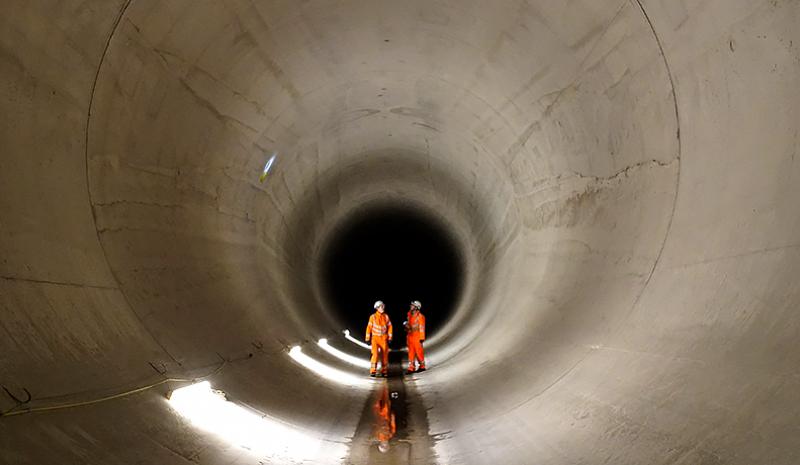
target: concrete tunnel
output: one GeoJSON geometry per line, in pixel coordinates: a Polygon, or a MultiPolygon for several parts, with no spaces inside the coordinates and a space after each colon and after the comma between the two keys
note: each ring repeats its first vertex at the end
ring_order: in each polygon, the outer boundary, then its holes
{"type": "MultiPolygon", "coordinates": [[[[800,162],[796,162],[800,124],[800,3],[794,0],[528,0],[476,1],[226,0],[5,0],[0,8],[0,407],[0,464],[287,464],[291,463],[796,465],[800,460],[800,162]],[[353,269],[324,259],[349,225],[399,216],[428,229],[412,246],[434,239],[452,249],[456,268],[430,275],[453,280],[450,299],[422,310],[441,317],[425,344],[431,367],[425,374],[388,380],[405,413],[389,454],[377,453],[368,431],[371,398],[386,384],[318,347],[320,337],[341,352],[366,360],[369,352],[343,337],[346,328],[361,340],[375,291],[363,288],[363,309],[333,303],[331,277],[353,269]],[[255,442],[245,443],[186,418],[167,399],[169,392],[201,379],[269,427],[247,427],[255,442]],[[291,356],[294,349],[331,372],[324,376],[291,356]]],[[[362,278],[392,270],[409,274],[440,265],[423,256],[386,260],[376,251],[359,268],[362,278]]],[[[405,238],[383,227],[386,251],[405,238]]]]}

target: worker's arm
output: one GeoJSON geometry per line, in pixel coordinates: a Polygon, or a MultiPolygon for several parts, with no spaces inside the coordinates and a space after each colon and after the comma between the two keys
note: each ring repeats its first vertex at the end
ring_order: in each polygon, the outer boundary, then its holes
{"type": "Polygon", "coordinates": [[[393,337],[393,329],[391,321],[390,321],[387,316],[388,335],[389,342],[390,341],[391,341],[393,337]]]}
{"type": "Polygon", "coordinates": [[[374,317],[370,316],[366,330],[365,341],[369,342],[371,338],[371,332],[372,328],[373,318],[374,317]]]}

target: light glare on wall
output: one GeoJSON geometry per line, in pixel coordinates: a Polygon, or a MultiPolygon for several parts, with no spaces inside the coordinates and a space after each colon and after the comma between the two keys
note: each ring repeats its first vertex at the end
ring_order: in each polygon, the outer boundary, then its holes
{"type": "Polygon", "coordinates": [[[266,163],[259,178],[259,181],[263,183],[267,176],[276,158],[277,154],[278,153],[273,153],[266,163]]]}
{"type": "Polygon", "coordinates": [[[297,461],[312,461],[321,457],[345,457],[348,449],[345,445],[323,440],[292,426],[227,401],[223,392],[212,389],[207,380],[173,391],[168,404],[197,427],[218,435],[233,444],[248,450],[257,456],[276,459],[281,463],[297,461]]]}
{"type": "Polygon", "coordinates": [[[362,359],[351,355],[341,351],[333,347],[328,343],[327,339],[323,338],[318,341],[318,345],[324,350],[335,357],[352,365],[362,368],[370,369],[370,361],[366,359],[362,359]]]}
{"type": "Polygon", "coordinates": [[[343,332],[345,336],[346,339],[366,349],[371,350],[371,346],[357,339],[352,336],[351,335],[349,330],[344,330],[343,332]]]}
{"type": "Polygon", "coordinates": [[[356,387],[367,388],[371,385],[369,378],[362,378],[324,364],[304,354],[299,346],[295,346],[289,352],[290,357],[298,363],[321,377],[337,383],[356,387]]]}
{"type": "MultiPolygon", "coordinates": [[[[343,330],[343,334],[344,334],[346,339],[368,350],[372,350],[370,345],[359,340],[355,338],[350,334],[349,330],[343,330]]],[[[392,350],[396,350],[400,352],[407,352],[407,347],[403,347],[399,349],[389,349],[392,350]]]]}

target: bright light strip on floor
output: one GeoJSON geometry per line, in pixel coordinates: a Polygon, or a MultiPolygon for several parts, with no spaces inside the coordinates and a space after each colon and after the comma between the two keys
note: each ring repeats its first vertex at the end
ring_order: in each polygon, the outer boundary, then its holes
{"type": "Polygon", "coordinates": [[[324,364],[314,359],[303,353],[300,346],[294,346],[288,353],[296,362],[324,378],[337,383],[364,388],[368,388],[372,383],[368,378],[362,378],[324,364]]]}
{"type": "Polygon", "coordinates": [[[269,458],[270,463],[314,462],[320,458],[337,457],[345,458],[348,446],[331,441],[325,441],[290,425],[257,413],[231,402],[227,401],[223,393],[212,389],[207,380],[173,391],[168,404],[197,427],[217,435],[229,442],[245,449],[259,457],[269,458]]]}
{"type": "Polygon", "coordinates": [[[370,368],[370,361],[366,359],[362,359],[351,355],[341,351],[329,345],[327,339],[323,338],[318,341],[318,345],[324,350],[335,357],[341,360],[358,367],[367,369],[370,368]]]}
{"type": "Polygon", "coordinates": [[[354,343],[368,350],[371,350],[371,346],[367,344],[362,341],[355,338],[350,334],[349,330],[344,330],[343,333],[345,336],[345,338],[354,343]]]}

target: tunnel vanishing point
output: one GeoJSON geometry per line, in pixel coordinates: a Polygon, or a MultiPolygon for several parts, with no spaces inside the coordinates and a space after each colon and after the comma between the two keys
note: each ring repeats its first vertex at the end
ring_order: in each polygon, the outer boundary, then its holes
{"type": "MultiPolygon", "coordinates": [[[[797,465],[800,461],[800,47],[800,3],[796,0],[305,0],[3,0],[0,14],[0,464],[349,464],[372,463],[547,465],[797,465]],[[401,250],[441,250],[427,236],[449,246],[454,266],[424,279],[428,299],[393,289],[401,299],[422,299],[425,313],[441,317],[426,344],[431,369],[413,377],[370,380],[359,364],[369,353],[343,336],[346,329],[360,341],[377,292],[364,282],[387,271],[406,277],[438,264],[434,255],[397,253],[384,261],[380,246],[356,268],[347,260],[360,246],[334,250],[347,226],[397,214],[429,228],[401,250]],[[374,394],[387,386],[400,410],[389,454],[378,453],[365,430],[374,394]],[[240,420],[192,417],[173,394],[186,385],[207,392],[198,415],[229,412],[240,420]],[[449,297],[436,294],[441,280],[450,279],[449,297]],[[342,279],[353,293],[340,297],[342,279]]],[[[386,226],[366,235],[391,250],[408,236],[386,226]]],[[[399,341],[405,307],[390,306],[399,341]]]]}

